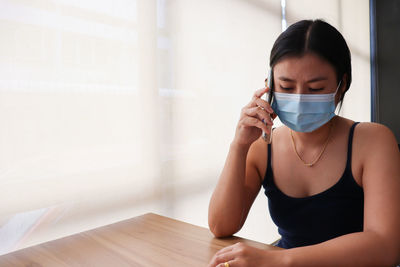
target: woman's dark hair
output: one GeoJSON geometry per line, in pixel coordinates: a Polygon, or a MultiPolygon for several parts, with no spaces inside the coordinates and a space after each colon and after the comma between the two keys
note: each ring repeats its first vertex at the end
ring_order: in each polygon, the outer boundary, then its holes
{"type": "Polygon", "coordinates": [[[341,105],[345,94],[349,88],[352,80],[351,67],[351,57],[349,49],[341,33],[328,23],[318,19],[319,20],[302,20],[293,24],[278,37],[273,46],[270,56],[270,67],[272,68],[282,59],[287,56],[301,56],[307,53],[314,53],[329,62],[334,68],[336,72],[337,83],[342,80],[345,73],[347,77],[346,87],[339,100],[341,105]]]}

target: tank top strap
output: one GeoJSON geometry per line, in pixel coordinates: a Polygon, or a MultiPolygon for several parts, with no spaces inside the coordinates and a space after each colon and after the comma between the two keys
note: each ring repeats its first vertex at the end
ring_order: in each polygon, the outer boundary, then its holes
{"type": "Polygon", "coordinates": [[[352,146],[353,140],[354,130],[357,124],[359,124],[359,122],[356,122],[351,126],[348,139],[347,157],[346,168],[349,170],[351,170],[351,166],[352,152],[352,146]]]}

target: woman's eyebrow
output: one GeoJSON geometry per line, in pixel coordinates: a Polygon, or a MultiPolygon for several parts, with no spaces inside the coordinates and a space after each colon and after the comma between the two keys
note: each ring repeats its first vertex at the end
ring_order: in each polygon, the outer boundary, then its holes
{"type": "Polygon", "coordinates": [[[307,83],[317,82],[318,81],[326,80],[329,78],[325,77],[321,76],[322,77],[317,77],[307,81],[307,83]]]}
{"type": "MultiPolygon", "coordinates": [[[[307,81],[307,83],[317,82],[318,81],[326,80],[329,78],[322,76],[318,77],[316,77],[307,81]]],[[[283,76],[281,76],[277,78],[280,79],[278,80],[289,82],[294,82],[297,80],[291,79],[290,78],[283,76]]]]}
{"type": "Polygon", "coordinates": [[[280,79],[278,80],[290,82],[295,82],[295,80],[282,76],[278,77],[280,79]]]}

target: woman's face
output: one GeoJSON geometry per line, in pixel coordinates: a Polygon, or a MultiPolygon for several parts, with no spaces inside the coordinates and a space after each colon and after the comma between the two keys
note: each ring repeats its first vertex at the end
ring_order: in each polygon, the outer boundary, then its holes
{"type": "MultiPolygon", "coordinates": [[[[300,94],[323,94],[334,93],[338,85],[336,78],[336,73],[334,67],[324,59],[312,53],[308,53],[300,57],[296,56],[290,56],[279,61],[274,67],[274,88],[276,92],[300,94]]],[[[340,97],[340,88],[336,97],[336,104],[339,98],[340,97]]],[[[341,88],[343,88],[343,84],[341,84],[341,88]]]]}

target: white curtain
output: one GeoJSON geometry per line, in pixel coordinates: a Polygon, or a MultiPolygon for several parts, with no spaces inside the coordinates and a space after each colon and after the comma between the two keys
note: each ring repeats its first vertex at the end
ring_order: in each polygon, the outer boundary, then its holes
{"type": "Polygon", "coordinates": [[[280,7],[277,1],[259,1],[115,0],[111,1],[77,0],[0,0],[0,160],[0,254],[151,211],[174,216],[174,208],[181,198],[212,187],[221,169],[242,106],[247,102],[254,90],[262,87],[267,70],[268,54],[274,40],[280,32],[280,7]]]}
{"type": "MultiPolygon", "coordinates": [[[[254,91],[264,85],[271,46],[281,31],[281,0],[39,0],[0,0],[0,254],[153,211],[168,216],[182,218],[180,211],[188,210],[193,223],[206,225],[208,197],[196,197],[199,192],[208,192],[212,189],[221,170],[234,132],[241,108],[248,103],[254,91]]],[[[288,24],[302,18],[323,17],[341,29],[353,50],[354,90],[345,101],[343,113],[359,120],[369,120],[369,73],[368,0],[348,1],[333,0],[315,1],[286,0],[288,24]]],[[[241,235],[255,239],[265,234],[264,229],[272,229],[272,221],[264,228],[268,215],[264,195],[250,214],[241,235]]]]}

